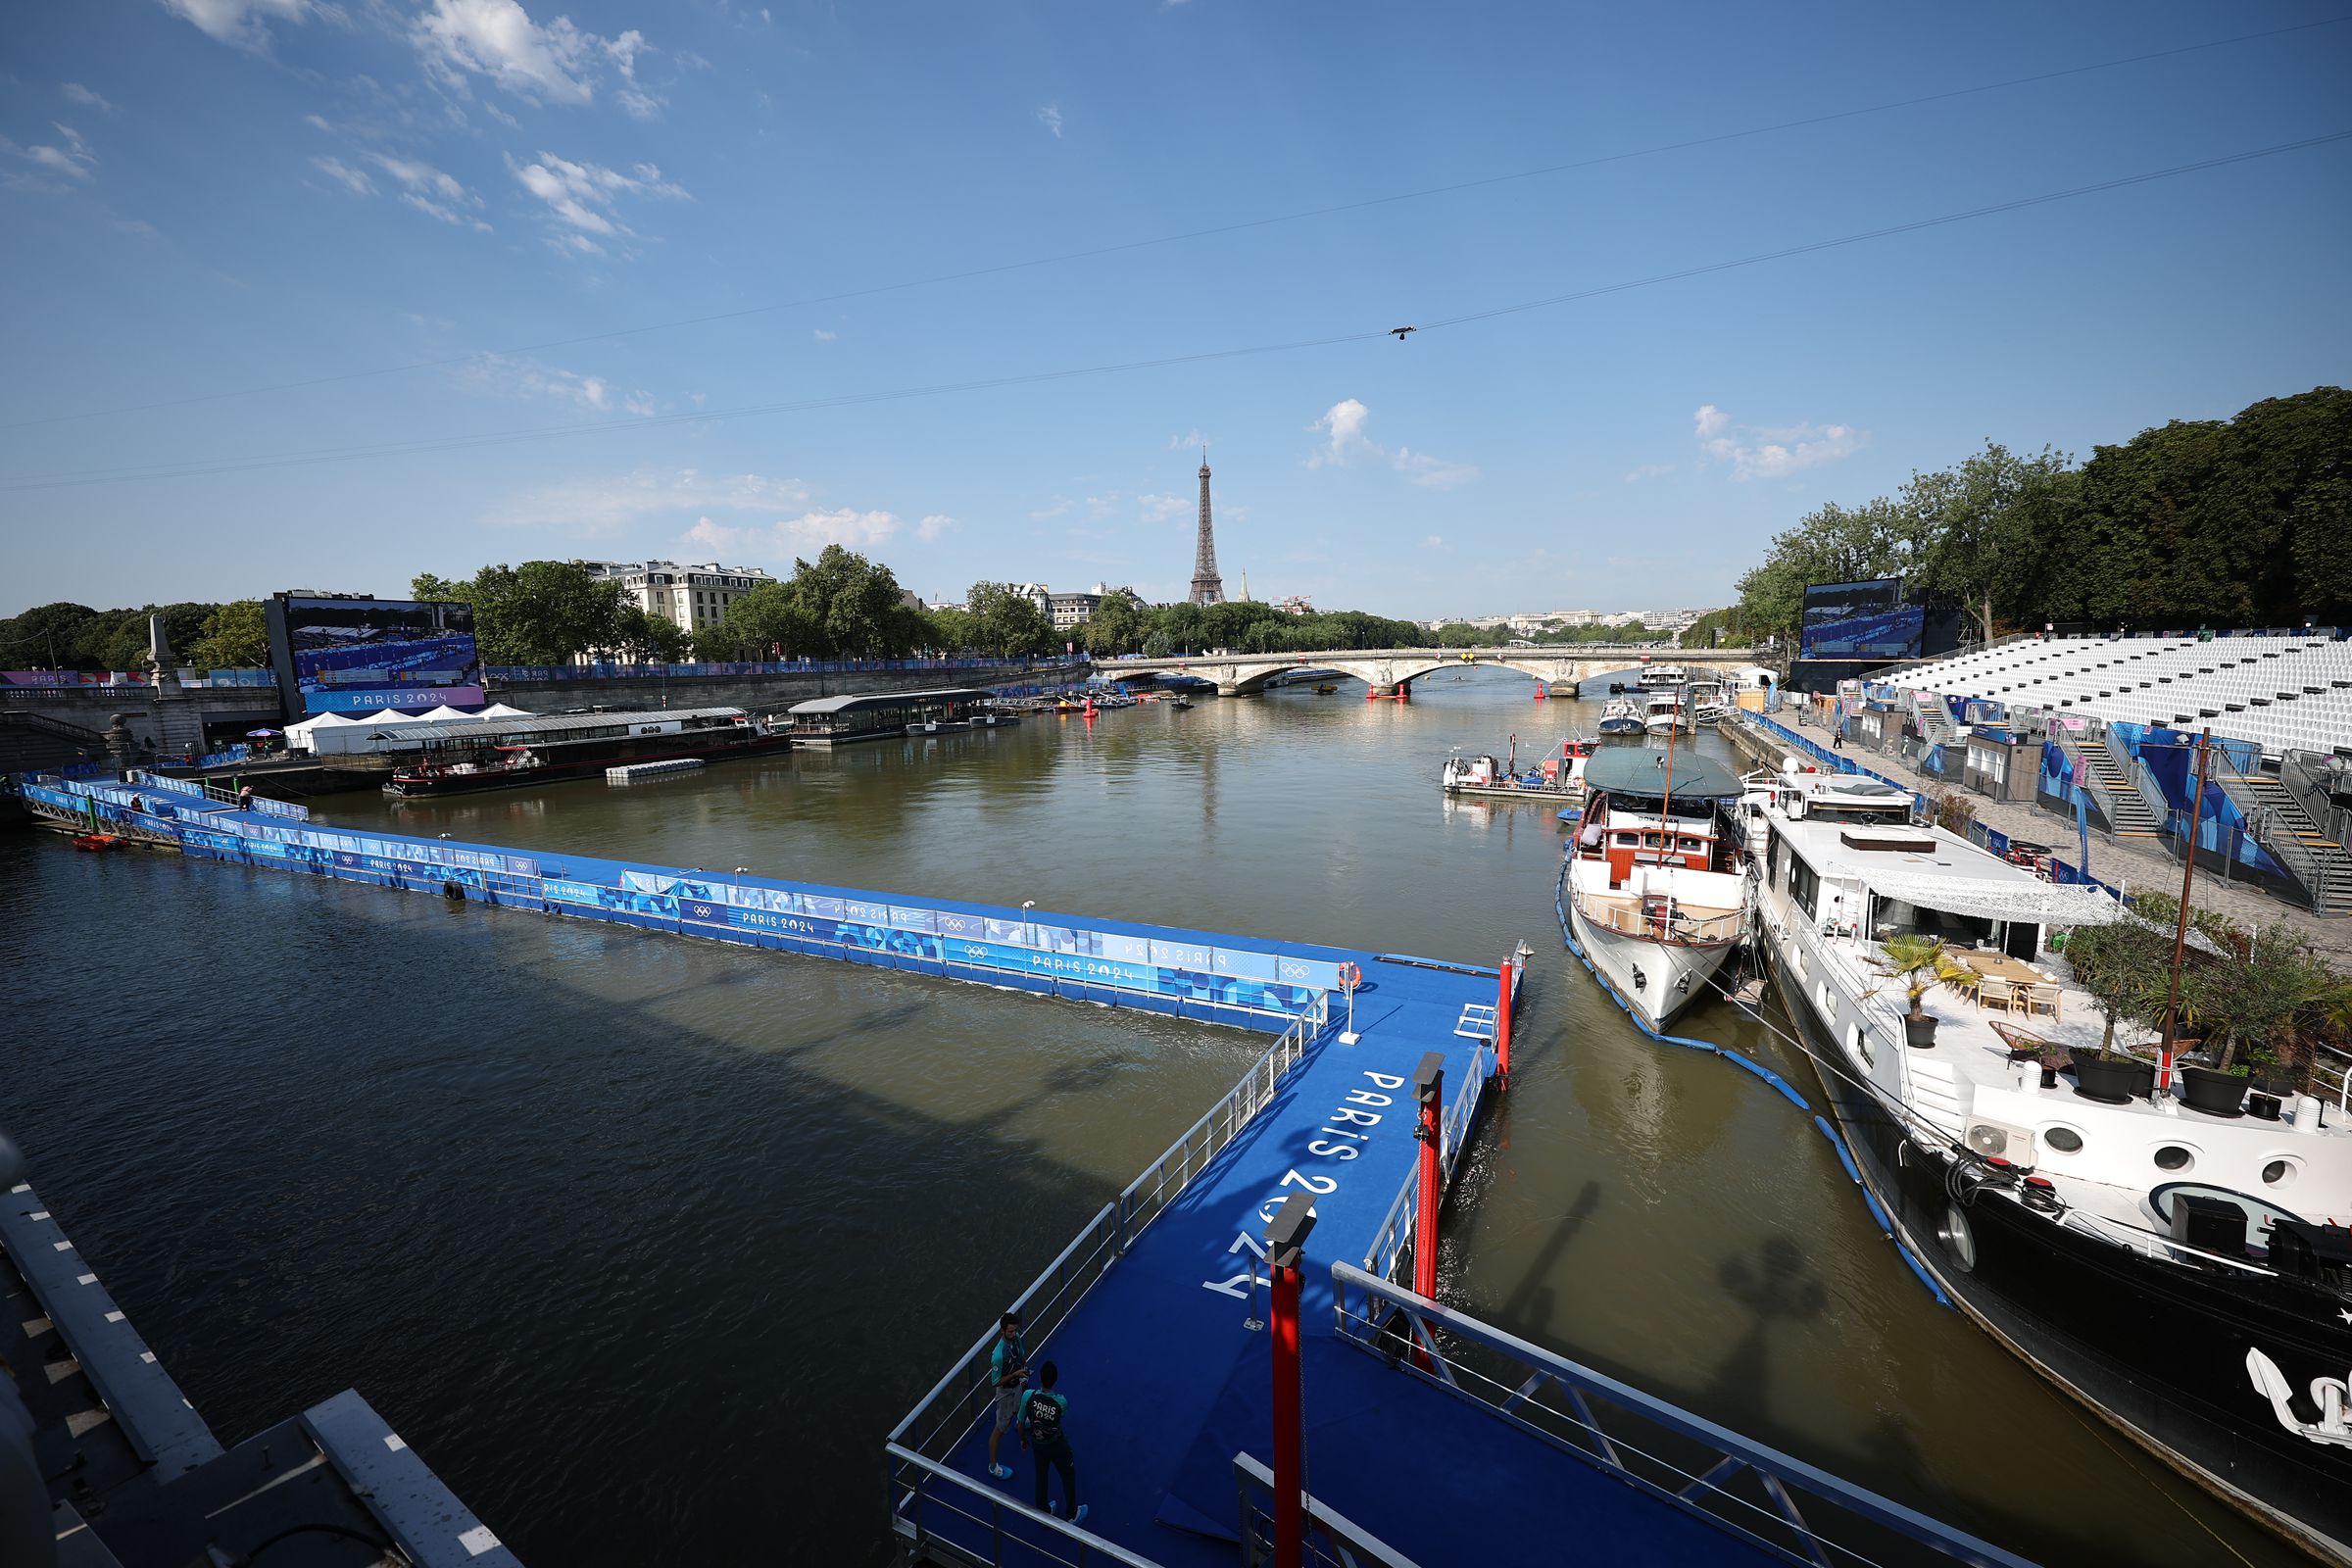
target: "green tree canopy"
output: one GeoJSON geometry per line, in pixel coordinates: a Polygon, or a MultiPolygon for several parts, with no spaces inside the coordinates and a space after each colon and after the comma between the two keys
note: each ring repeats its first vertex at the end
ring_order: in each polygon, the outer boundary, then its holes
{"type": "Polygon", "coordinates": [[[231,601],[213,610],[203,622],[199,633],[184,652],[190,664],[202,669],[266,667],[270,662],[270,650],[264,606],[258,599],[231,601]]]}
{"type": "Polygon", "coordinates": [[[1004,658],[1037,655],[1059,650],[1049,618],[1030,596],[1016,592],[1007,584],[984,581],[973,583],[966,597],[966,612],[970,618],[970,651],[989,657],[1004,658]]]}

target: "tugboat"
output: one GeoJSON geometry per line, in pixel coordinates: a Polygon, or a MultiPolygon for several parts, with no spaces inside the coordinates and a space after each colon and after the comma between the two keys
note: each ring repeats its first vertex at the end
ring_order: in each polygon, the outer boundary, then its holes
{"type": "Polygon", "coordinates": [[[1599,753],[1584,769],[1587,799],[1582,824],[1568,847],[1563,889],[1572,941],[1602,981],[1654,1031],[1702,995],[1738,947],[1745,929],[1744,846],[1738,809],[1743,786],[1720,764],[1688,750],[1615,747],[1599,753]]]}
{"type": "Polygon", "coordinates": [[[2030,1365],[2195,1481],[2322,1553],[2352,1561],[2352,1128],[2340,1102],[2236,1079],[2223,1102],[2173,1096],[2168,1065],[2105,1050],[2106,1018],[2046,942],[2048,933],[2132,918],[2102,888],[2053,884],[1935,825],[1914,822],[1910,794],[1873,778],[1809,772],[1793,757],[1748,802],[1769,832],[1770,850],[1752,862],[1759,935],[1782,1002],[1817,1070],[1865,1184],[1917,1260],[1970,1316],[2030,1365]]]}

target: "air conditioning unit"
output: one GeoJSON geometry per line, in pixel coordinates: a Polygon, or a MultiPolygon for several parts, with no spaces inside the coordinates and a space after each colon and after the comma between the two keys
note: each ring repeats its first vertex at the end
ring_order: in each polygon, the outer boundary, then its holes
{"type": "Polygon", "coordinates": [[[2030,1130],[1988,1120],[1972,1121],[1966,1129],[1964,1144],[1971,1152],[1984,1156],[2004,1158],[2019,1169],[2031,1169],[2035,1165],[2034,1133],[2030,1130]]]}

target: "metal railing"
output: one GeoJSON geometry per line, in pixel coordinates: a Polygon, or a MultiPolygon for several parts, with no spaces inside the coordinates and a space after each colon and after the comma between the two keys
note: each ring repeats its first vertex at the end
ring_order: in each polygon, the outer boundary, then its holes
{"type": "Polygon", "coordinates": [[[1066,1568],[1088,1568],[1094,1564],[1113,1564],[1123,1568],[1161,1568],[1157,1564],[1063,1519],[1020,1503],[994,1488],[985,1487],[942,1464],[913,1452],[894,1441],[886,1445],[897,1489],[899,1473],[910,1471],[915,1479],[908,1489],[901,1532],[916,1543],[923,1560],[980,1565],[1052,1564],[1066,1568]],[[939,1515],[967,1527],[975,1539],[984,1534],[988,1544],[985,1552],[942,1535],[935,1524],[939,1515]],[[1016,1521],[1029,1525],[1029,1530],[1008,1533],[1008,1525],[1016,1521]],[[925,1486],[924,1481],[953,1483],[953,1488],[925,1486]]]}
{"type": "MultiPolygon", "coordinates": [[[[1137,1238],[1271,1100],[1283,1075],[1329,1025],[1329,994],[1322,992],[1234,1087],[1091,1220],[1016,1299],[1012,1308],[1021,1318],[1029,1345],[1041,1350],[1091,1286],[1133,1246],[1137,1238]]],[[[923,1518],[926,1507],[942,1507],[942,1485],[987,1499],[992,1510],[1004,1500],[996,1489],[942,1463],[987,1411],[994,1389],[989,1362],[997,1331],[987,1330],[919,1402],[893,1428],[886,1446],[888,1500],[895,1530],[923,1548],[938,1544],[923,1518]]],[[[1018,1513],[1062,1535],[1085,1536],[1063,1522],[1023,1508],[1018,1513]]]]}
{"type": "Polygon", "coordinates": [[[1744,915],[1740,910],[1698,916],[1691,915],[1679,905],[1670,905],[1663,919],[1616,903],[1603,902],[1601,896],[1579,893],[1573,896],[1579,911],[1590,921],[1611,931],[1654,941],[1696,946],[1717,945],[1738,940],[1742,931],[1744,915]]]}
{"type": "Polygon", "coordinates": [[[2352,1054],[2323,1044],[2318,1047],[2310,1071],[2312,1084],[2321,1092],[2321,1098],[2326,1098],[2330,1089],[2339,1111],[2352,1111],[2352,1054]]]}
{"type": "Polygon", "coordinates": [[[1091,662],[1085,654],[1019,658],[960,657],[763,662],[715,662],[689,663],[594,662],[574,664],[487,666],[481,671],[487,679],[503,682],[595,679],[647,679],[885,671],[983,669],[1045,669],[1091,662]]]}
{"type": "Polygon", "coordinates": [[[2327,775],[2342,767],[2340,760],[2328,754],[2306,750],[2289,750],[2281,756],[2280,779],[2327,838],[2341,846],[2352,833],[2352,810],[2336,805],[2333,790],[2340,787],[2341,773],[2333,781],[2327,775]]]}
{"type": "MultiPolygon", "coordinates": [[[[1468,1134],[1494,1061],[1492,1043],[1483,1043],[1474,1050],[1470,1064],[1440,1123],[1440,1163],[1447,1186],[1469,1141],[1468,1134]]],[[[1407,1176],[1363,1256],[1362,1267],[1385,1279],[1394,1278],[1412,1240],[1417,1212],[1418,1163],[1407,1176]]]]}
{"type": "Polygon", "coordinates": [[[1525,1433],[1786,1561],[1823,1568],[1915,1560],[2028,1568],[2026,1560],[1608,1377],[1343,1261],[1332,1264],[1338,1336],[1432,1387],[1487,1407],[1525,1433]]]}
{"type": "MultiPolygon", "coordinates": [[[[1330,1568],[1418,1568],[1413,1561],[1310,1494],[1301,1492],[1307,1527],[1302,1552],[1304,1562],[1330,1568]]],[[[1241,1557],[1244,1568],[1255,1568],[1276,1558],[1271,1507],[1275,1496],[1272,1471],[1247,1453],[1236,1453],[1233,1464],[1239,1503],[1241,1557]]]]}

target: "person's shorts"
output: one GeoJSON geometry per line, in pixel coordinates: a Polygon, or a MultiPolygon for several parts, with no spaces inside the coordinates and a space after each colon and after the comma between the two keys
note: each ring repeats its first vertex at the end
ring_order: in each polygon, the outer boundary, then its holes
{"type": "Polygon", "coordinates": [[[1017,1388],[998,1388],[995,1397],[995,1432],[1001,1435],[1012,1426],[1017,1416],[1023,1389],[1017,1388]]]}

